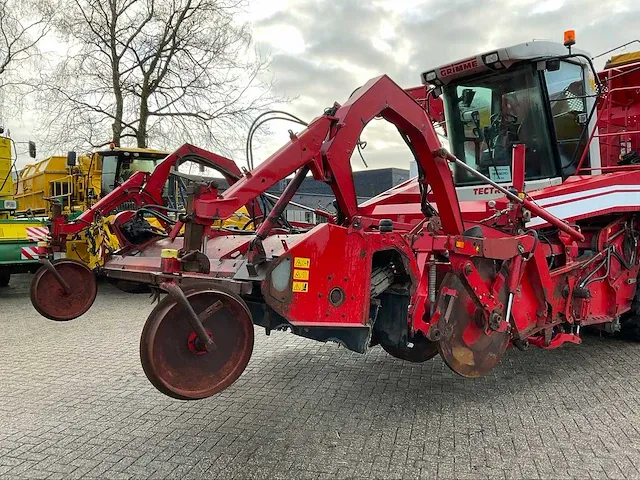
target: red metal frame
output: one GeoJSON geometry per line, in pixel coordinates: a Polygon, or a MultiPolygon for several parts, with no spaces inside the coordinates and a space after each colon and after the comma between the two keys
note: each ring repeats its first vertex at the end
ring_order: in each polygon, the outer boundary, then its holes
{"type": "MultiPolygon", "coordinates": [[[[621,155],[633,151],[637,153],[640,149],[640,61],[624,65],[605,68],[598,76],[600,80],[605,86],[605,90],[599,100],[598,109],[598,121],[596,127],[591,132],[589,143],[595,138],[599,138],[602,165],[610,170],[617,168],[621,155]]],[[[583,167],[588,152],[586,148],[578,165],[578,172],[585,171],[583,167]]]]}
{"type": "MultiPolygon", "coordinates": [[[[344,219],[340,225],[322,225],[303,235],[267,236],[263,248],[271,253],[271,270],[285,258],[309,258],[314,279],[303,293],[287,293],[284,297],[270,290],[268,274],[261,282],[265,302],[293,325],[337,327],[366,324],[370,318],[368,293],[372,257],[378,252],[392,249],[406,260],[412,295],[408,317],[410,331],[431,337],[443,312],[431,309],[428,266],[432,257],[448,258],[448,266],[441,267],[457,274],[485,311],[485,322],[492,311],[504,312],[505,306],[498,298],[498,292],[505,288],[514,295],[518,306],[500,328],[510,325],[513,338],[526,339],[555,329],[562,323],[588,324],[596,317],[601,322],[610,321],[629,308],[634,285],[623,284],[622,278],[636,278],[638,266],[623,272],[611,261],[609,272],[619,276],[590,286],[589,298],[573,298],[580,279],[589,273],[589,264],[578,257],[579,250],[594,240],[591,233],[586,234],[552,215],[539,202],[618,183],[621,174],[594,176],[582,183],[572,182],[544,190],[519,203],[501,199],[496,208],[510,211],[505,223],[491,227],[463,219],[447,160],[455,160],[441,150],[436,134],[423,108],[385,75],[370,81],[353,94],[347,103],[316,119],[290,142],[223,193],[204,193],[193,201],[194,222],[206,225],[226,217],[298,169],[308,166],[315,179],[327,182],[332,187],[344,219]],[[350,159],[363,128],[375,117],[385,118],[407,135],[433,194],[439,215],[416,224],[399,222],[390,234],[379,231],[381,217],[369,216],[370,208],[357,206],[350,159]],[[530,211],[561,231],[546,243],[539,242],[533,233],[517,233],[525,211],[530,211]],[[505,262],[507,272],[487,283],[475,272],[474,257],[505,262]],[[334,288],[341,288],[347,300],[339,305],[328,304],[327,292],[334,288]],[[551,268],[546,258],[551,254],[564,259],[561,268],[551,268]],[[465,231],[475,225],[483,234],[465,235],[465,231]],[[336,262],[336,258],[350,259],[336,262]]],[[[213,262],[220,262],[211,275],[236,278],[241,258],[250,258],[251,242],[222,233],[208,243],[216,245],[216,254],[207,251],[213,262]]],[[[145,272],[154,271],[155,255],[145,259],[117,260],[117,271],[145,272]]],[[[524,147],[514,149],[514,166],[516,190],[524,183],[524,147]]],[[[640,170],[626,175],[627,183],[640,182],[640,170]]],[[[635,219],[623,218],[613,223],[609,228],[619,228],[635,219]]],[[[389,218],[396,220],[405,212],[399,208],[389,218]]],[[[622,235],[613,246],[621,251],[622,235]]],[[[597,218],[588,212],[582,218],[597,218]]],[[[192,275],[187,272],[181,272],[183,279],[192,275]]]]}
{"type": "MultiPolygon", "coordinates": [[[[301,333],[317,329],[371,329],[379,304],[371,300],[371,278],[378,259],[383,258],[383,267],[393,266],[392,276],[403,278],[399,287],[409,299],[405,310],[408,339],[425,337],[435,343],[445,334],[448,318],[444,300],[466,296],[477,330],[487,336],[509,333],[510,339],[553,349],[565,342],[578,342],[572,327],[612,322],[630,309],[640,265],[638,243],[640,201],[605,202],[609,195],[624,192],[640,196],[640,168],[611,173],[570,178],[564,184],[524,195],[525,150],[517,145],[513,153],[514,187],[516,194],[497,200],[494,206],[477,202],[462,206],[458,200],[449,163],[458,160],[442,150],[419,88],[406,92],[386,76],[378,77],[360,87],[343,106],[338,105],[313,121],[305,130],[291,137],[291,141],[220,194],[216,188],[203,189],[194,196],[186,224],[196,232],[232,215],[239,207],[251,204],[271,186],[297,172],[269,219],[256,226],[256,235],[241,235],[223,230],[216,231],[205,243],[198,235],[163,239],[141,249],[139,255],[112,257],[102,269],[108,276],[158,285],[215,282],[246,296],[256,312],[263,311],[268,328],[274,326],[265,317],[276,317],[301,333]],[[420,189],[404,186],[363,205],[358,206],[350,160],[365,125],[378,116],[395,125],[409,143],[424,177],[420,189]],[[326,182],[334,191],[339,211],[334,223],[322,224],[303,232],[287,232],[275,227],[274,218],[291,198],[308,169],[316,180],[326,182]],[[178,249],[183,257],[202,255],[209,264],[197,271],[178,257],[180,271],[163,265],[159,252],[164,248],[178,249]],[[446,272],[455,275],[463,286],[440,285],[446,272]],[[527,218],[533,213],[536,226],[528,229],[527,218]],[[510,316],[504,298],[514,298],[510,316]],[[430,191],[428,205],[419,190],[430,191]],[[186,251],[185,245],[200,246],[200,250],[186,251]],[[493,265],[496,271],[488,276],[486,265],[493,265]]],[[[156,202],[171,166],[191,154],[223,165],[228,160],[186,144],[167,158],[151,177],[135,176],[93,207],[105,212],[123,197],[156,202]]],[[[95,211],[80,216],[80,222],[92,221],[95,211]]],[[[464,341],[476,342],[479,334],[464,341]]]]}
{"type": "Polygon", "coordinates": [[[213,220],[228,217],[236,210],[302,166],[308,164],[315,179],[327,182],[333,190],[341,212],[349,218],[359,214],[350,162],[350,158],[359,137],[368,122],[380,116],[404,131],[409,137],[429,180],[436,202],[439,206],[444,229],[447,233],[458,234],[463,231],[463,223],[452,175],[445,159],[431,154],[441,147],[435,132],[423,109],[386,75],[371,80],[355,92],[345,104],[338,109],[334,115],[325,115],[316,119],[300,134],[287,145],[271,156],[217,198],[200,197],[194,207],[197,222],[208,224],[213,220]]]}
{"type": "MultiPolygon", "coordinates": [[[[52,219],[51,234],[53,243],[60,245],[69,237],[78,233],[92,223],[98,215],[103,216],[116,209],[127,202],[133,202],[139,207],[146,205],[163,205],[162,191],[173,168],[186,161],[193,160],[210,167],[221,173],[230,186],[242,177],[242,172],[233,160],[186,143],[158,164],[152,173],[136,172],[120,186],[116,188],[75,219],[70,222],[65,215],[56,217],[52,219]]],[[[262,211],[257,204],[252,206],[253,211],[260,215],[262,211]]]]}

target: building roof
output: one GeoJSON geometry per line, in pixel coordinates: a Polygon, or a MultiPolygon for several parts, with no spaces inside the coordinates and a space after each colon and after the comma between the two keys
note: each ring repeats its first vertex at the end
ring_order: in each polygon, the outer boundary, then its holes
{"type": "MultiPolygon", "coordinates": [[[[358,197],[366,197],[371,198],[387,190],[409,178],[409,170],[394,168],[383,168],[358,171],[353,174],[356,193],[358,197]]],[[[334,196],[328,184],[315,180],[311,177],[306,177],[298,191],[299,194],[321,194],[334,196]]]]}
{"type": "MultiPolygon", "coordinates": [[[[383,168],[381,169],[371,169],[358,171],[353,173],[357,197],[362,197],[371,198],[409,179],[409,170],[397,168],[383,168]]],[[[333,196],[333,193],[329,185],[323,182],[315,180],[308,175],[302,183],[300,187],[297,191],[298,194],[319,195],[333,196]]],[[[290,180],[290,179],[280,180],[276,185],[267,190],[271,193],[280,195],[290,180]]],[[[228,184],[223,178],[216,178],[220,190],[224,190],[228,188],[228,184]]]]}

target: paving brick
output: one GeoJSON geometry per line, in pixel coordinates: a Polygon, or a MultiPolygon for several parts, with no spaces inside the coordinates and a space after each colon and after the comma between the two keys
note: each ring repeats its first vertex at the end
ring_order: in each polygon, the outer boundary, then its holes
{"type": "Polygon", "coordinates": [[[213,398],[197,402],[174,401],[157,392],[146,379],[139,364],[138,343],[143,323],[152,306],[146,296],[128,295],[101,283],[96,304],[83,318],[64,323],[50,322],[40,317],[29,304],[29,276],[15,276],[9,289],[0,290],[0,399],[0,478],[224,478],[387,478],[492,478],[577,478],[640,479],[640,345],[605,337],[585,337],[583,346],[570,346],[554,351],[509,351],[497,369],[485,378],[470,380],[457,377],[437,358],[424,364],[410,364],[389,357],[377,346],[365,356],[277,331],[268,337],[257,331],[253,357],[244,375],[230,389],[213,398]],[[38,349],[28,347],[24,340],[38,331],[38,349]]]}

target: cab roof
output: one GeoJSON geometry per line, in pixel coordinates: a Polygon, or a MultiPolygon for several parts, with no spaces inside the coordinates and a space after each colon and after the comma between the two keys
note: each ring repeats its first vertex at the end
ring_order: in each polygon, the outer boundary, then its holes
{"type": "Polygon", "coordinates": [[[136,153],[158,155],[169,155],[171,152],[153,149],[132,147],[131,148],[125,147],[116,147],[112,148],[100,150],[95,153],[106,154],[114,152],[117,153],[125,153],[127,152],[132,153],[136,153]]]}
{"type": "MultiPolygon", "coordinates": [[[[484,53],[424,71],[421,76],[423,84],[445,85],[457,79],[466,77],[486,71],[497,71],[510,68],[514,64],[524,61],[532,61],[546,59],[550,57],[560,57],[568,54],[567,48],[561,43],[546,41],[531,41],[507,47],[491,50],[484,53]]],[[[573,48],[572,53],[582,54],[591,57],[588,52],[573,48]]],[[[585,58],[575,57],[576,62],[586,63],[585,58]]]]}

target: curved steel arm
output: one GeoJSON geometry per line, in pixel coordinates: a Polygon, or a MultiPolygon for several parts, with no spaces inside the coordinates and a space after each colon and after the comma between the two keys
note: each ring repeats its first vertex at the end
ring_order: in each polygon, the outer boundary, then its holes
{"type": "MultiPolygon", "coordinates": [[[[71,235],[79,232],[95,219],[96,214],[107,214],[126,202],[133,201],[139,205],[152,204],[163,205],[162,191],[171,173],[171,169],[183,161],[193,160],[210,167],[221,173],[231,186],[242,177],[242,173],[236,163],[232,160],[222,156],[205,150],[190,144],[184,144],[171,154],[166,157],[159,163],[151,174],[143,172],[136,172],[128,179],[71,222],[54,222],[53,235],[71,235]]],[[[256,204],[254,211],[262,212],[256,204]]]]}
{"type": "Polygon", "coordinates": [[[217,198],[205,194],[194,201],[195,220],[199,223],[209,224],[215,219],[228,217],[237,209],[298,169],[308,164],[315,178],[326,182],[331,186],[341,210],[348,219],[359,213],[350,161],[360,135],[367,124],[376,117],[381,116],[406,133],[433,190],[445,233],[462,234],[463,224],[451,171],[445,159],[431,153],[441,147],[435,131],[426,113],[410,95],[385,75],[371,80],[357,90],[343,106],[336,106],[335,113],[329,112],[314,120],[299,136],[292,135],[292,141],[271,156],[217,198]]]}

